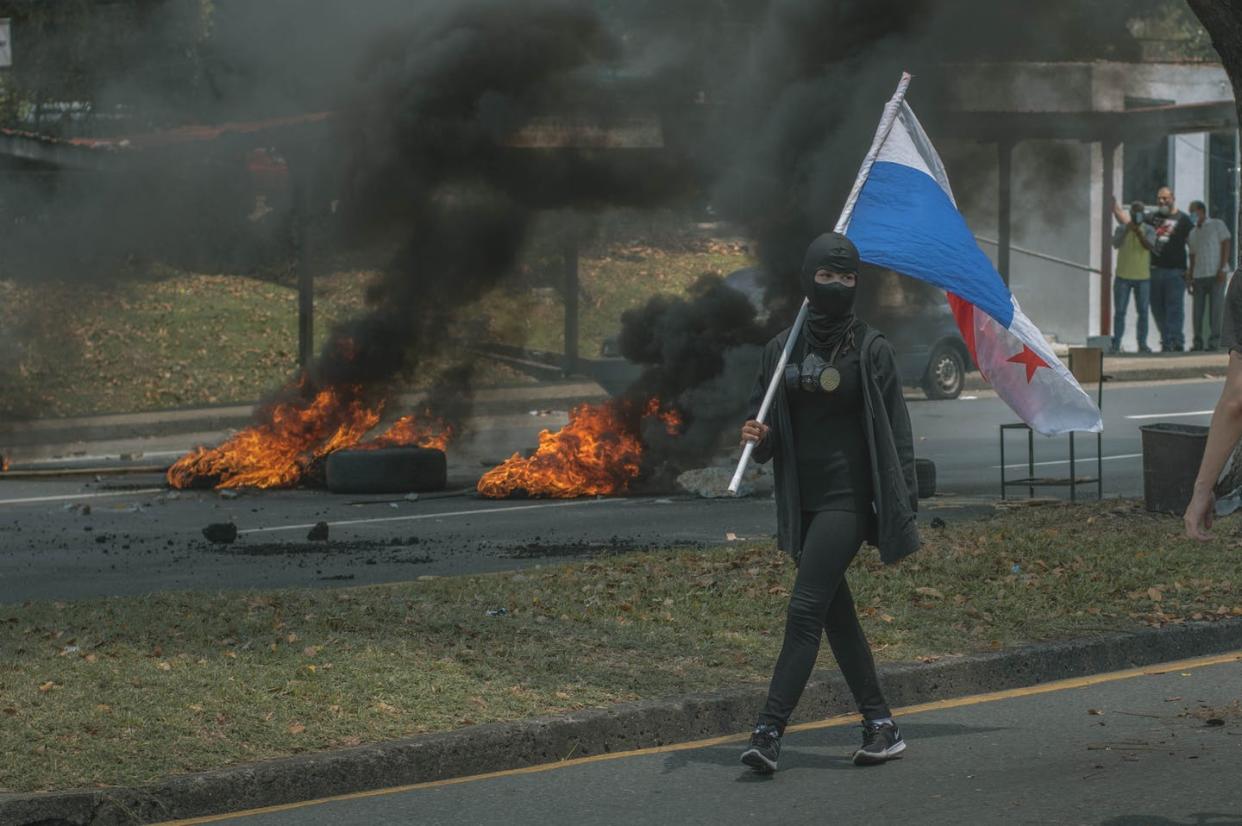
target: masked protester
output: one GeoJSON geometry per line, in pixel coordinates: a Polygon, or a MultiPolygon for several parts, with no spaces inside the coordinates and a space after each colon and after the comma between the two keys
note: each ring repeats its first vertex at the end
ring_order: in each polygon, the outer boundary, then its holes
{"type": "MultiPolygon", "coordinates": [[[[782,734],[816,663],[821,637],[824,632],[863,717],[863,743],[852,755],[856,765],[880,763],[900,755],[907,748],[882,694],[870,649],[856,613],[845,572],[865,540],[878,547],[885,563],[893,563],[919,548],[916,525],[917,495],[911,427],[893,349],[884,337],[853,314],[859,269],[858,249],[844,235],[833,233],[819,236],[808,248],[799,278],[811,308],[770,409],[769,426],[751,419],[742,427],[742,440],[756,442],[753,457],[761,463],[774,458],[779,547],[791,554],[799,567],[787,612],[783,643],[774,670],[767,700],[741,761],[762,773],[776,771],[782,734]]],[[[750,408],[757,412],[791,330],[787,330],[766,345],[750,408]]]]}

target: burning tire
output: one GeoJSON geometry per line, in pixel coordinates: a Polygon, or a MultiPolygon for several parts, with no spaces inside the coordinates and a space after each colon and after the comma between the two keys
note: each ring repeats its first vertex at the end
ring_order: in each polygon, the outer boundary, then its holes
{"type": "Polygon", "coordinates": [[[430,492],[443,490],[447,484],[447,466],[445,452],[436,449],[412,447],[392,447],[366,450],[344,450],[333,453],[327,457],[325,471],[327,488],[334,493],[381,493],[430,492]]]}

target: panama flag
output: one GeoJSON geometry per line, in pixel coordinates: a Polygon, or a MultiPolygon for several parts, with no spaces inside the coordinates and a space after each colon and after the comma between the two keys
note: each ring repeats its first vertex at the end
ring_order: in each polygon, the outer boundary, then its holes
{"type": "Polygon", "coordinates": [[[945,290],[958,325],[978,368],[1004,401],[1033,429],[1047,436],[1074,431],[1100,432],[1102,425],[1100,411],[1053,352],[1035,324],[1027,318],[986,255],[981,251],[956,206],[943,164],[907,102],[894,100],[896,111],[887,113],[873,151],[874,162],[856,192],[845,234],[856,244],[862,260],[932,283],[945,290]]]}

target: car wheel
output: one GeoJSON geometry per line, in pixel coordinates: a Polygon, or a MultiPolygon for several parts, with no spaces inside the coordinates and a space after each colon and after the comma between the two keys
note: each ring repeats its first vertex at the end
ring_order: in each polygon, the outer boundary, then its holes
{"type": "Polygon", "coordinates": [[[930,460],[915,458],[915,467],[918,490],[917,494],[919,499],[931,498],[936,492],[936,468],[934,462],[930,460]]]}
{"type": "Polygon", "coordinates": [[[929,399],[953,399],[959,396],[963,388],[966,370],[964,359],[959,351],[949,343],[940,343],[933,350],[923,382],[923,388],[929,399]]]}

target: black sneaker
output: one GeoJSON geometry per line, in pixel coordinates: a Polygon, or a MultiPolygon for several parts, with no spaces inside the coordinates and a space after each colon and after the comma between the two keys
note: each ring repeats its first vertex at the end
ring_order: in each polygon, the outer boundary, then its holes
{"type": "Polygon", "coordinates": [[[776,726],[769,724],[760,724],[755,729],[751,736],[749,747],[741,755],[742,762],[760,774],[768,774],[776,772],[781,743],[781,736],[776,726]]]}
{"type": "Polygon", "coordinates": [[[879,764],[898,757],[906,749],[906,745],[897,726],[892,722],[877,724],[868,722],[863,725],[864,733],[862,746],[853,754],[853,762],[857,765],[872,765],[879,764]]]}

